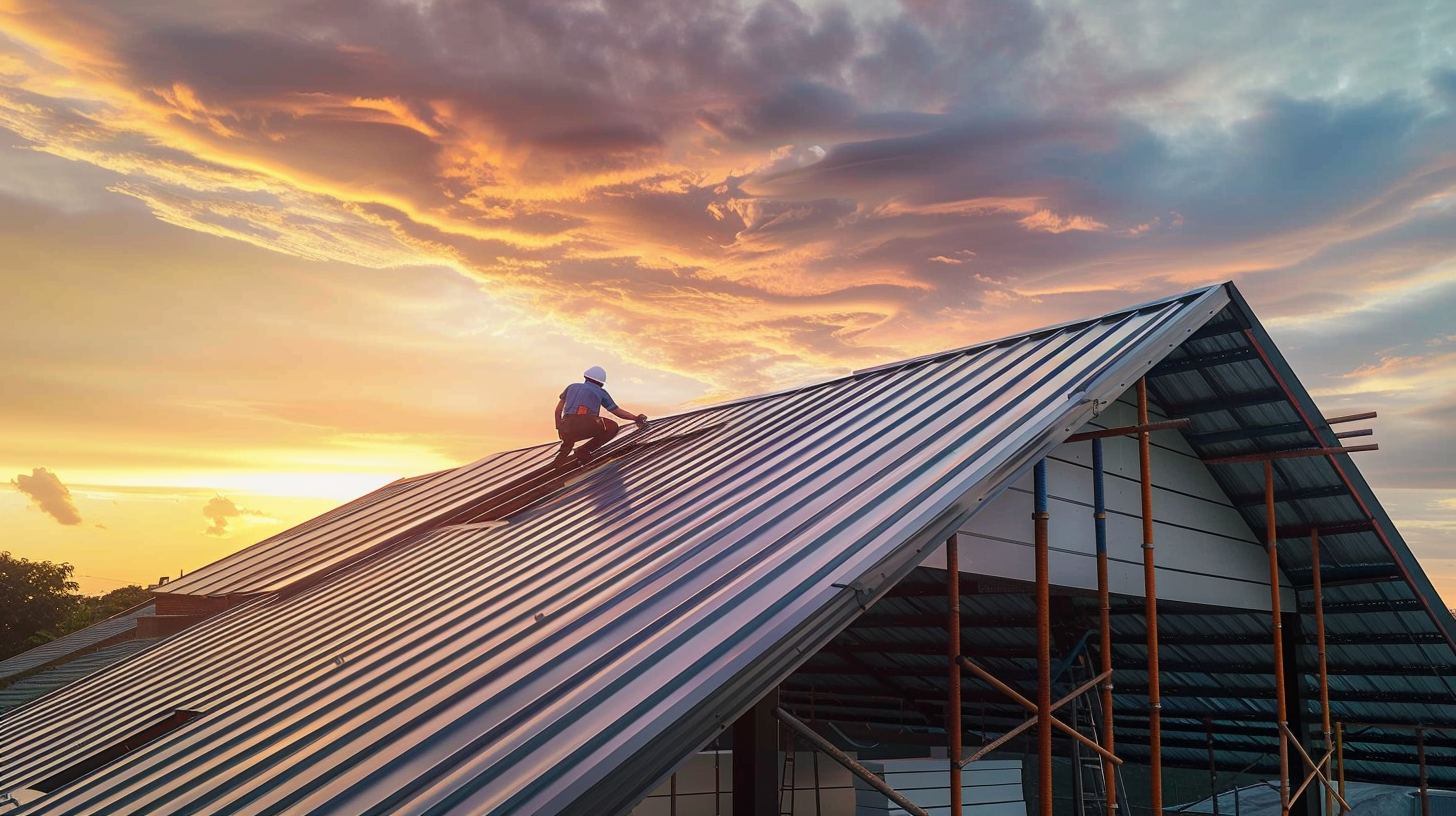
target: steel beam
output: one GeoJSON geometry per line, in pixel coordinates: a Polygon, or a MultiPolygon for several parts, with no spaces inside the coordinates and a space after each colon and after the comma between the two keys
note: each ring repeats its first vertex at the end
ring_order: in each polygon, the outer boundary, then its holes
{"type": "Polygon", "coordinates": [[[1371,411],[1323,419],[1326,425],[1332,425],[1377,418],[1378,415],[1376,411],[1371,411]]]}
{"type": "Polygon", "coordinates": [[[1309,434],[1302,422],[1291,422],[1248,428],[1238,428],[1221,431],[1193,434],[1186,437],[1189,444],[1196,447],[1270,436],[1301,434],[1309,434]]]}
{"type": "Polygon", "coordinates": [[[1215,412],[1236,410],[1250,407],[1290,401],[1288,396],[1278,388],[1241,394],[1201,399],[1184,404],[1174,403],[1167,403],[1162,406],[1170,416],[1191,416],[1215,412]]]}
{"type": "Polygon", "coordinates": [[[1077,433],[1067,438],[1064,442],[1068,443],[1124,436],[1131,436],[1144,432],[1186,428],[1191,425],[1191,420],[1185,418],[1154,422],[1141,422],[1137,425],[1117,427],[1077,433]]]}
{"type": "Polygon", "coordinates": [[[1164,360],[1147,373],[1146,377],[1158,377],[1180,372],[1230,364],[1257,358],[1257,352],[1254,348],[1244,347],[1199,354],[1173,360],[1164,360]]]}
{"type": "Polygon", "coordinates": [[[1303,458],[1379,450],[1378,444],[1342,447],[1329,447],[1309,448],[1257,453],[1201,459],[1204,465],[1220,465],[1243,464],[1298,458],[1303,458]]]}

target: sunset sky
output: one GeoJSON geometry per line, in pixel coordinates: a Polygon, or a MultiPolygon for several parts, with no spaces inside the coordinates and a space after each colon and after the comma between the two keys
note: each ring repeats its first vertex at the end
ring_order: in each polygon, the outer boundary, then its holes
{"type": "Polygon", "coordinates": [[[1376,409],[1379,451],[1356,460],[1447,600],[1456,601],[1456,2],[1445,0],[1190,3],[1136,0],[996,0],[839,3],[719,0],[556,2],[445,0],[0,0],[0,550],[73,564],[87,593],[189,571],[384,483],[551,438],[555,396],[589,364],[602,364],[622,405],[654,415],[1117,308],[1225,280],[1236,281],[1327,415],[1376,409]]]}

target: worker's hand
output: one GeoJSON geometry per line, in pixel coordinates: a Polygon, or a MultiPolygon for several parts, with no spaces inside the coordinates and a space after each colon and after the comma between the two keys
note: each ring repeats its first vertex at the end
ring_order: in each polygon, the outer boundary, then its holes
{"type": "Polygon", "coordinates": [[[639,428],[645,430],[648,426],[648,417],[644,414],[638,414],[635,419],[635,421],[639,428]]]}

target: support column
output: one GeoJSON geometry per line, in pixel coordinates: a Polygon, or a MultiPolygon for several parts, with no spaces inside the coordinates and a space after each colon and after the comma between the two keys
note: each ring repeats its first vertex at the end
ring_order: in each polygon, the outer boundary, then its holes
{"type": "MultiPolygon", "coordinates": [[[[1114,752],[1112,657],[1110,622],[1110,595],[1109,588],[1103,451],[1102,439],[1092,439],[1094,503],[1094,528],[1097,557],[1097,576],[1099,605],[1100,649],[1100,669],[1107,677],[1100,685],[1101,721],[1101,743],[1108,751],[1114,752]]],[[[1111,763],[1103,763],[1104,781],[1108,815],[1115,814],[1117,806],[1116,769],[1111,763]]]]}
{"type": "Polygon", "coordinates": [[[958,657],[961,651],[960,608],[960,592],[957,537],[952,534],[946,543],[948,616],[947,620],[948,642],[948,705],[947,722],[950,798],[950,816],[962,816],[962,796],[963,792],[961,763],[962,755],[962,730],[961,669],[958,657]]]}
{"type": "MultiPolygon", "coordinates": [[[[1314,750],[1310,737],[1316,725],[1309,708],[1309,695],[1304,679],[1313,673],[1306,654],[1301,619],[1298,612],[1282,612],[1281,628],[1286,708],[1285,715],[1290,731],[1298,736],[1300,745],[1311,758],[1318,758],[1323,754],[1314,750]]],[[[1297,798],[1291,798],[1289,809],[1290,816],[1321,816],[1320,802],[1322,786],[1318,782],[1306,786],[1297,798]]],[[[1291,796],[1294,784],[1306,778],[1309,772],[1305,763],[1297,754],[1290,758],[1291,796]]]]}
{"type": "Polygon", "coordinates": [[[1338,780],[1337,785],[1340,797],[1347,801],[1345,781],[1345,767],[1343,749],[1343,722],[1336,723],[1336,754],[1335,758],[1338,769],[1338,780]]]}
{"type": "MultiPolygon", "coordinates": [[[[1150,811],[1155,814],[1163,813],[1161,746],[1161,713],[1154,550],[1153,536],[1152,487],[1150,468],[1150,432],[1143,431],[1138,434],[1142,498],[1143,558],[1145,585],[1145,614],[1147,633],[1149,706],[1150,779],[1151,786],[1150,811]]],[[[1137,382],[1138,425],[1147,425],[1149,421],[1146,381],[1144,377],[1137,382]]]]}
{"type": "Polygon", "coordinates": [[[1430,816],[1424,735],[1424,729],[1417,727],[1416,732],[1418,756],[1419,789],[1421,816],[1430,816]]]}
{"type": "Polygon", "coordinates": [[[1221,816],[1218,796],[1216,756],[1215,752],[1211,718],[1204,718],[1205,725],[1209,768],[1210,794],[1214,816],[1221,816]]]}
{"type": "Polygon", "coordinates": [[[1052,727],[1050,635],[1050,597],[1047,524],[1048,510],[1046,463],[1044,459],[1035,464],[1034,476],[1035,490],[1034,530],[1036,546],[1035,553],[1038,666],[1037,726],[1039,753],[1039,807],[1041,816],[1053,816],[1052,755],[1052,727]]]}
{"type": "MultiPolygon", "coordinates": [[[[1313,598],[1315,610],[1315,622],[1317,637],[1319,699],[1321,714],[1322,753],[1327,753],[1333,745],[1332,728],[1329,705],[1326,641],[1326,635],[1323,606],[1319,532],[1317,526],[1311,530],[1311,555],[1313,582],[1313,598]]],[[[1334,794],[1327,786],[1321,786],[1324,790],[1324,815],[1333,813],[1334,794]]],[[[1325,760],[1322,769],[1327,780],[1332,778],[1330,760],[1325,760]]]]}
{"type": "Polygon", "coordinates": [[[774,713],[779,704],[779,694],[776,688],[741,716],[733,725],[733,753],[732,788],[733,816],[759,816],[778,813],[778,722],[774,713]]]}
{"type": "MultiPolygon", "coordinates": [[[[1272,463],[1267,460],[1263,462],[1265,482],[1266,526],[1266,547],[1270,571],[1274,658],[1274,678],[1276,689],[1276,727],[1287,722],[1287,716],[1284,656],[1284,643],[1282,633],[1281,594],[1277,550],[1277,540],[1272,463]]],[[[1279,730],[1280,790],[1281,814],[1289,814],[1289,749],[1284,734],[1279,730]]]]}

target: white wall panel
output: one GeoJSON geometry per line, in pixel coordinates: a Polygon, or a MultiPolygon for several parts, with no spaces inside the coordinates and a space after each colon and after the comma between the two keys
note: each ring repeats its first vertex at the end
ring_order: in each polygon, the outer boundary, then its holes
{"type": "MultiPolygon", "coordinates": [[[[1270,609],[1267,552],[1177,430],[1153,432],[1151,454],[1155,557],[1159,598],[1258,610],[1270,609]]],[[[1051,578],[1053,585],[1086,589],[1096,588],[1096,559],[1090,441],[1060,445],[1048,459],[1048,535],[1051,578]]],[[[1034,580],[1032,476],[1029,472],[984,508],[960,532],[960,564],[963,572],[1019,580],[1034,580]]],[[[1134,438],[1120,437],[1103,440],[1110,590],[1116,594],[1143,597],[1141,505],[1137,442],[1134,438]]],[[[1137,419],[1133,406],[1120,401],[1106,409],[1096,423],[1083,430],[1132,424],[1137,419]]],[[[943,549],[927,559],[926,566],[945,568],[943,549]]],[[[1292,591],[1285,589],[1282,604],[1289,609],[1294,602],[1292,591]]]]}

